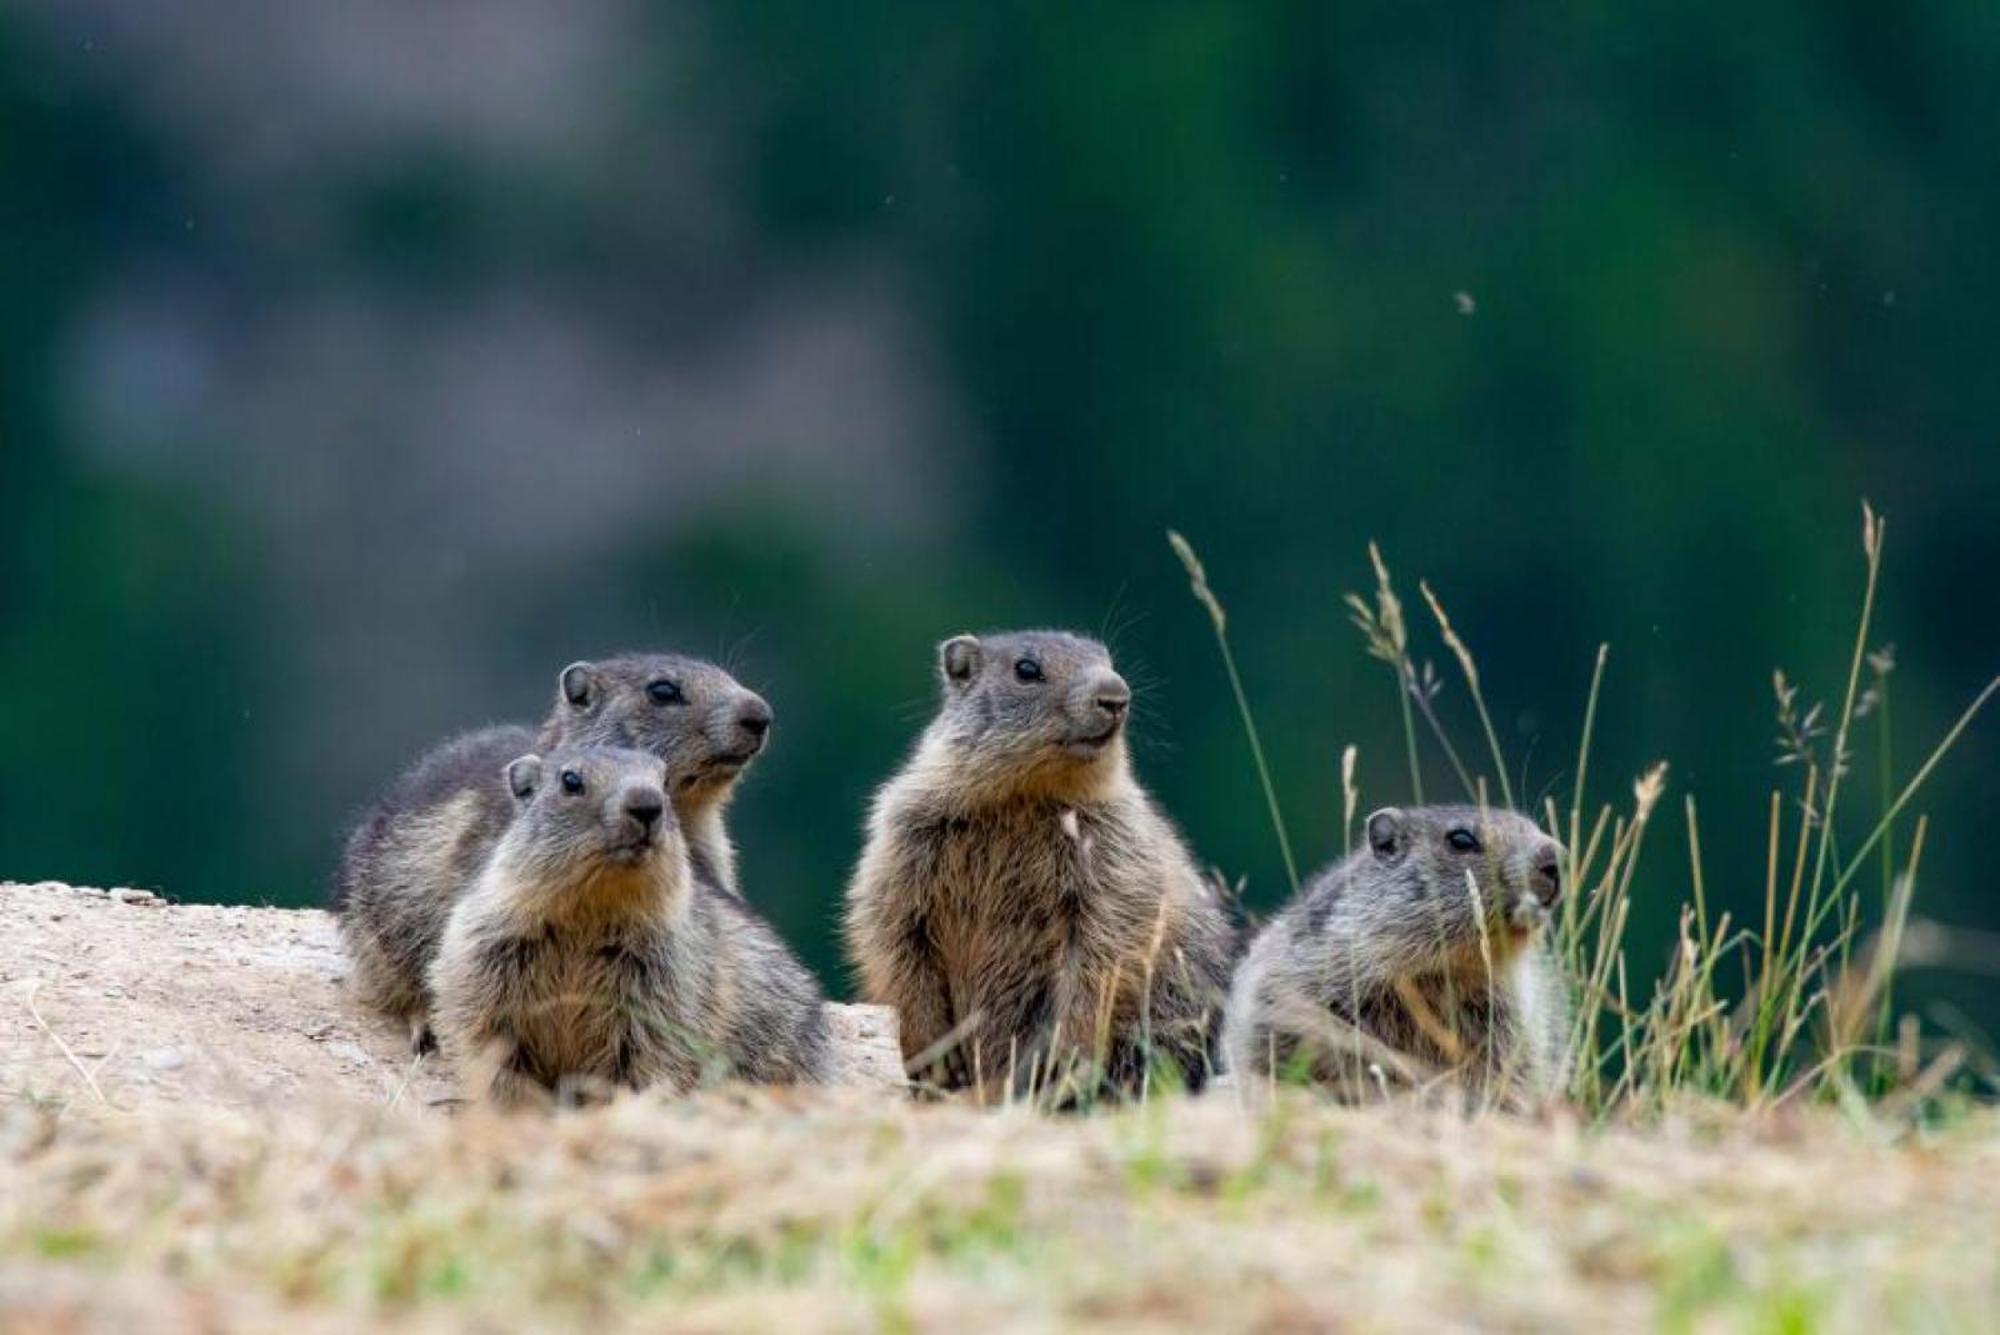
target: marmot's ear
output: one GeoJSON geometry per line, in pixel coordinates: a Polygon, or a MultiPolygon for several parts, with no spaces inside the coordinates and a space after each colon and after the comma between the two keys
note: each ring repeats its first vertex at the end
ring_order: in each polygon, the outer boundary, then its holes
{"type": "Polygon", "coordinates": [[[1377,860],[1387,863],[1399,862],[1409,849],[1406,817],[1401,810],[1391,807],[1378,810],[1369,816],[1366,823],[1366,831],[1369,845],[1377,860]]]}
{"type": "Polygon", "coordinates": [[[583,708],[591,704],[598,693],[598,675],[594,665],[587,661],[578,661],[563,669],[559,677],[559,689],[564,700],[574,707],[583,708]]]}
{"type": "Polygon", "coordinates": [[[982,648],[976,636],[960,635],[944,642],[939,649],[940,670],[947,682],[961,685],[971,680],[979,669],[982,659],[982,648]]]}
{"type": "Polygon", "coordinates": [[[506,781],[510,791],[518,802],[525,802],[532,797],[540,782],[542,763],[539,755],[527,754],[509,763],[505,771],[506,781]]]}

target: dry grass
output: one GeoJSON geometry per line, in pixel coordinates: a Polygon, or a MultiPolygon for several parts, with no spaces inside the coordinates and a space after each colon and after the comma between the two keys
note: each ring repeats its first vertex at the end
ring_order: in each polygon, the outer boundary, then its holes
{"type": "Polygon", "coordinates": [[[0,1110],[0,1324],[10,1329],[341,1327],[366,1318],[442,1327],[584,1326],[796,1329],[1125,1327],[1437,1329],[1455,1325],[1880,1329],[1984,1327],[2000,1312],[2000,1119],[1978,1112],[1941,1129],[1896,1131],[1819,1112],[1750,1116],[1715,1108],[1682,1110],[1643,1130],[1502,1117],[1467,1119],[1404,1108],[1345,1110],[1299,1096],[1252,1113],[1225,1094],[1079,1118],[722,1091],[682,1103],[642,1098],[563,1118],[455,1119],[357,1106],[297,1107],[262,1116],[192,1109],[138,1117],[11,1104],[0,1110]]]}

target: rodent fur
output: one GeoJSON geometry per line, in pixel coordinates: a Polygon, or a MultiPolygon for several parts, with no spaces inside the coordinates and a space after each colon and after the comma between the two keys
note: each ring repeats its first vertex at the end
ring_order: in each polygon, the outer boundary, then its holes
{"type": "Polygon", "coordinates": [[[912,1073],[944,1088],[973,1088],[983,1098],[1033,1091],[1058,1101],[1139,1088],[1162,1065],[1187,1088],[1200,1088],[1210,1073],[1216,1014],[1225,990],[1235,936],[1217,893],[1198,873],[1179,836],[1132,775],[1123,728],[1131,694],[1101,644],[1071,634],[1043,631],[953,638],[939,648],[941,706],[904,768],[880,790],[872,806],[864,849],[847,895],[846,939],[865,1000],[896,1007],[912,1073]]]}

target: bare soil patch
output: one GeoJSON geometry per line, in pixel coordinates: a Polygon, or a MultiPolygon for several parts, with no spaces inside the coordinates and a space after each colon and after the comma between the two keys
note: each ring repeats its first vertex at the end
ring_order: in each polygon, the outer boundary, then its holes
{"type": "MultiPolygon", "coordinates": [[[[316,910],[171,905],[143,890],[94,890],[49,882],[0,884],[0,1094],[132,1110],[169,1102],[250,1108],[306,1096],[429,1105],[451,1097],[450,1081],[435,1059],[413,1059],[402,1032],[357,1008],[345,988],[347,965],[330,915],[316,910]]],[[[893,1015],[880,1007],[830,1006],[844,1081],[883,1089],[901,1083],[893,1015]]]]}

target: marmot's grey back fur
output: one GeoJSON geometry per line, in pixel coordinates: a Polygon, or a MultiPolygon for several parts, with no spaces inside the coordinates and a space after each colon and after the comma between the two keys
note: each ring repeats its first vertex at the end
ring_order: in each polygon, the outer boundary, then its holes
{"type": "Polygon", "coordinates": [[[429,976],[438,1042],[469,1088],[510,1104],[615,1087],[638,1089],[662,1083],[680,1091],[725,1076],[770,1083],[819,1080],[827,1067],[828,1039],[821,997],[810,975],[742,902],[693,881],[683,838],[667,798],[667,768],[656,755],[626,749],[560,748],[543,757],[523,755],[505,770],[518,813],[472,886],[453,908],[429,976]]]}
{"type": "Polygon", "coordinates": [[[874,799],[863,855],[846,899],[846,939],[866,1000],[897,1007],[911,1073],[948,1088],[977,1087],[982,1096],[1033,1089],[1061,1099],[1088,1095],[1103,1081],[1115,1090],[1134,1091],[1154,1067],[1167,1067],[1188,1088],[1205,1082],[1234,942],[1227,912],[1195,868],[1177,833],[1134,780],[1123,731],[1131,694],[1101,644],[1057,631],[954,638],[940,647],[943,704],[906,766],[874,799]]]}
{"type": "Polygon", "coordinates": [[[501,770],[523,753],[567,745],[622,746],[651,752],[666,761],[671,796],[698,882],[736,897],[735,854],[721,819],[736,780],[765,743],[771,720],[769,705],[718,667],[678,655],[638,654],[570,665],[559,674],[556,701],[538,735],[519,725],[490,728],[458,737],[426,755],[372,808],[347,839],[333,900],[356,972],[357,991],[366,1004],[409,1025],[414,1047],[427,1047],[425,976],[451,907],[489,856],[514,813],[501,770]]]}
{"type": "Polygon", "coordinates": [[[1542,936],[1561,889],[1562,846],[1516,812],[1465,807],[1378,810],[1366,821],[1367,846],[1321,873],[1257,936],[1235,972],[1223,1043],[1228,1066],[1245,1085],[1271,1078],[1303,1078],[1330,1085],[1348,1099],[1365,1098],[1382,1082],[1411,1086],[1449,1071],[1469,1086],[1523,1102],[1556,1095],[1567,1080],[1568,1000],[1565,985],[1542,936]]]}

